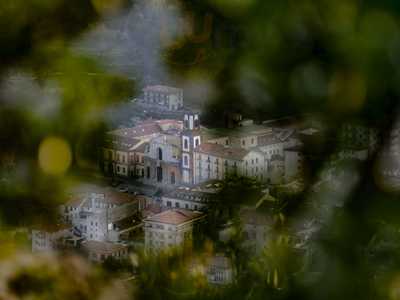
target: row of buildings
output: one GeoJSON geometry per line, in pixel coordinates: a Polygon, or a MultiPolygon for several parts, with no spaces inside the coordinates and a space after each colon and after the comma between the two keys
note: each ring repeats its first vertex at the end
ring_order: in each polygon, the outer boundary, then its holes
{"type": "Polygon", "coordinates": [[[185,114],[183,121],[171,120],[148,120],[134,127],[115,130],[108,133],[107,140],[102,149],[102,167],[105,173],[112,176],[133,177],[147,184],[164,187],[179,186],[184,185],[189,186],[198,184],[211,180],[221,180],[230,174],[234,174],[257,178],[260,182],[273,183],[288,182],[302,173],[301,148],[301,135],[305,135],[308,131],[301,131],[289,128],[284,129],[252,124],[243,126],[236,130],[212,129],[203,128],[200,124],[199,114],[185,114]]]}

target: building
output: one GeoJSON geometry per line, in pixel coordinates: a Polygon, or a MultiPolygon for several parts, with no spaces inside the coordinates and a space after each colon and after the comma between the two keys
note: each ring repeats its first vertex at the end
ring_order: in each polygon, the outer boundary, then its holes
{"type": "Polygon", "coordinates": [[[299,139],[296,135],[294,130],[275,130],[268,134],[258,137],[258,146],[259,150],[265,153],[266,159],[269,160],[271,159],[272,155],[279,155],[284,156],[284,149],[302,144],[299,139]]]}
{"type": "Polygon", "coordinates": [[[162,131],[161,127],[157,122],[151,121],[147,121],[137,126],[129,128],[122,128],[108,132],[102,149],[103,155],[102,165],[104,173],[111,176],[134,177],[144,177],[144,152],[147,142],[151,139],[159,135],[162,131]]]}
{"type": "Polygon", "coordinates": [[[268,182],[272,184],[280,184],[284,183],[285,177],[285,160],[283,156],[278,154],[273,154],[269,162],[268,169],[268,173],[269,179],[268,177],[268,182]]]}
{"type": "Polygon", "coordinates": [[[156,85],[152,86],[148,86],[143,89],[144,97],[143,102],[148,105],[154,106],[158,108],[173,111],[181,110],[183,107],[183,90],[178,88],[160,85],[156,85]]]}
{"type": "Polygon", "coordinates": [[[215,286],[222,285],[227,285],[233,283],[235,275],[234,267],[230,258],[225,255],[221,253],[216,254],[211,256],[197,257],[193,259],[189,266],[189,272],[196,277],[201,277],[205,279],[210,284],[215,286]]]}
{"type": "Polygon", "coordinates": [[[200,127],[200,122],[198,114],[185,114],[184,119],[182,135],[182,159],[181,163],[182,171],[182,182],[185,184],[195,184],[194,173],[195,164],[194,155],[194,150],[200,146],[201,142],[200,127]]]}
{"type": "Polygon", "coordinates": [[[61,206],[61,212],[66,222],[72,225],[75,234],[84,238],[87,240],[106,241],[110,240],[110,232],[116,229],[115,224],[119,221],[137,214],[147,206],[150,200],[143,196],[133,196],[128,194],[115,192],[109,188],[93,187],[84,187],[82,191],[76,192],[72,194],[69,201],[61,206]]]}
{"type": "Polygon", "coordinates": [[[89,259],[94,262],[102,262],[109,258],[118,259],[116,260],[125,259],[128,257],[128,247],[124,245],[115,243],[96,241],[87,241],[82,243],[82,247],[87,254],[89,259]]]}
{"type": "Polygon", "coordinates": [[[173,186],[181,183],[181,170],[180,166],[181,156],[181,149],[180,134],[166,134],[164,133],[154,138],[149,142],[144,154],[144,159],[145,175],[142,181],[147,184],[163,186],[173,186]]]}
{"type": "Polygon", "coordinates": [[[211,180],[223,180],[227,175],[232,174],[253,177],[262,181],[267,179],[268,166],[263,153],[257,149],[248,150],[241,148],[225,146],[219,144],[207,143],[203,143],[194,150],[195,170],[195,174],[194,183],[196,184],[211,180]]]}
{"type": "Polygon", "coordinates": [[[173,208],[182,208],[196,211],[201,210],[205,210],[209,204],[215,201],[218,188],[214,186],[217,185],[210,183],[206,185],[198,185],[190,188],[188,187],[179,187],[166,194],[161,197],[162,206],[170,209],[173,208]]]}
{"type": "Polygon", "coordinates": [[[304,175],[304,162],[303,151],[302,147],[298,146],[293,146],[295,147],[291,147],[284,149],[284,172],[285,182],[287,183],[292,181],[298,179],[304,175]]]}
{"type": "MultiPolygon", "coordinates": [[[[340,127],[339,134],[339,140],[341,144],[342,148],[359,149],[369,149],[369,155],[375,151],[379,140],[379,136],[378,131],[374,128],[370,126],[364,124],[356,123],[345,123],[340,127]]],[[[398,147],[396,141],[398,134],[399,130],[394,129],[391,133],[391,141],[395,141],[390,146],[390,152],[396,152],[398,147]]]]}
{"type": "Polygon", "coordinates": [[[143,142],[137,139],[126,137],[109,137],[106,141],[103,148],[103,169],[106,174],[111,175],[115,175],[125,177],[129,176],[134,177],[136,173],[140,174],[139,169],[139,157],[140,151],[143,147],[143,142]],[[138,148],[139,152],[136,152],[138,148]]]}
{"type": "Polygon", "coordinates": [[[229,258],[222,254],[216,254],[210,258],[207,262],[206,275],[208,283],[216,285],[225,285],[233,283],[234,277],[234,270],[232,262],[229,258]]]}
{"type": "Polygon", "coordinates": [[[203,132],[204,137],[204,141],[210,143],[216,143],[222,145],[242,148],[247,149],[253,148],[259,146],[259,138],[272,133],[272,128],[267,127],[262,125],[255,125],[251,123],[250,125],[246,125],[232,129],[226,129],[222,128],[214,129],[204,129],[203,132]]]}
{"type": "Polygon", "coordinates": [[[144,220],[145,244],[145,251],[160,251],[170,249],[168,248],[180,247],[186,244],[191,244],[193,235],[194,228],[198,222],[204,218],[204,213],[182,209],[170,209],[154,215],[150,216],[144,220]]]}
{"type": "Polygon", "coordinates": [[[160,119],[162,120],[157,120],[155,121],[165,133],[165,131],[173,130],[182,131],[183,129],[183,122],[179,120],[171,119],[160,119]]]}
{"type": "Polygon", "coordinates": [[[270,219],[266,215],[259,212],[254,208],[243,208],[240,212],[240,219],[243,225],[243,246],[248,249],[256,253],[260,253],[264,249],[271,234],[272,223],[270,219]]]}
{"type": "Polygon", "coordinates": [[[65,239],[72,235],[71,226],[64,224],[59,224],[52,226],[41,226],[40,228],[36,228],[32,230],[32,234],[31,238],[32,242],[32,252],[46,252],[55,250],[64,244],[65,239]]]}

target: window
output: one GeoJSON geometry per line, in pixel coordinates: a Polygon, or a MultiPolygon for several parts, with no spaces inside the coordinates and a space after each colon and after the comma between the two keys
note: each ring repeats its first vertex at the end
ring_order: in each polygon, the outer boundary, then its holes
{"type": "Polygon", "coordinates": [[[183,150],[189,150],[189,138],[187,137],[183,137],[183,150]]]}
{"type": "Polygon", "coordinates": [[[158,158],[159,160],[163,160],[163,156],[162,149],[160,148],[158,148],[158,158]]]}
{"type": "Polygon", "coordinates": [[[175,184],[175,172],[171,172],[170,177],[171,184],[175,184]]]}
{"type": "Polygon", "coordinates": [[[150,168],[148,165],[146,169],[147,173],[146,171],[147,175],[147,178],[150,178],[150,168]]]}
{"type": "Polygon", "coordinates": [[[245,146],[245,140],[242,140],[242,145],[245,146]]]}
{"type": "Polygon", "coordinates": [[[256,158],[256,163],[258,163],[258,158],[256,158]]]}
{"type": "Polygon", "coordinates": [[[251,139],[251,144],[254,144],[254,138],[251,139]]]}
{"type": "Polygon", "coordinates": [[[179,202],[175,202],[175,207],[177,208],[181,207],[180,206],[179,202]]]}
{"type": "Polygon", "coordinates": [[[167,207],[171,207],[172,205],[171,201],[167,201],[167,207]]]}
{"type": "Polygon", "coordinates": [[[199,146],[200,142],[200,138],[198,137],[196,137],[195,140],[195,147],[199,146]]]}
{"type": "Polygon", "coordinates": [[[225,142],[226,145],[229,145],[229,141],[228,138],[225,142]]]}
{"type": "Polygon", "coordinates": [[[187,167],[189,166],[189,159],[188,155],[184,155],[183,158],[183,165],[187,167]]]}
{"type": "Polygon", "coordinates": [[[162,167],[157,167],[157,181],[160,182],[163,180],[163,172],[162,167]]]}

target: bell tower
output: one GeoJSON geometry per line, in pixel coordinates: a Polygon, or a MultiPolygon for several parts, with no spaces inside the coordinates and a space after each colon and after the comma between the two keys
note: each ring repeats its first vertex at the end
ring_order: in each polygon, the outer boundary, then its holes
{"type": "Polygon", "coordinates": [[[183,122],[182,143],[182,182],[185,184],[194,184],[194,156],[193,152],[195,148],[199,146],[201,142],[200,127],[200,122],[198,114],[185,114],[183,122]]]}

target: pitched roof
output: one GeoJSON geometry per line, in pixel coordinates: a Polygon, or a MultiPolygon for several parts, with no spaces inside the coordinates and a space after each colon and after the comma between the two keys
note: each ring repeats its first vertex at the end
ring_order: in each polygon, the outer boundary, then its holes
{"type": "Polygon", "coordinates": [[[212,143],[202,143],[194,150],[197,152],[207,154],[214,156],[219,157],[236,160],[242,160],[244,156],[246,156],[247,155],[249,151],[245,149],[233,147],[227,147],[223,145],[212,143]]]}
{"type": "Polygon", "coordinates": [[[75,207],[82,205],[88,200],[91,194],[104,194],[104,200],[106,203],[120,205],[131,202],[136,200],[139,196],[132,195],[115,191],[110,187],[105,187],[94,185],[83,185],[85,184],[79,186],[72,190],[69,201],[66,202],[65,205],[75,207]]]}
{"type": "Polygon", "coordinates": [[[277,137],[275,133],[272,133],[258,137],[258,145],[261,146],[273,145],[274,144],[282,143],[282,140],[281,140],[277,137]]]}
{"type": "Polygon", "coordinates": [[[173,199],[178,199],[187,201],[205,203],[211,201],[215,198],[215,193],[213,193],[208,190],[207,190],[184,188],[181,187],[174,190],[168,193],[164,196],[162,197],[173,199]]]}
{"type": "Polygon", "coordinates": [[[108,134],[116,136],[134,138],[146,137],[147,136],[156,134],[161,132],[162,130],[160,126],[157,123],[153,122],[146,122],[146,123],[139,125],[138,125],[134,127],[117,129],[112,131],[108,132],[108,134]]]}
{"type": "Polygon", "coordinates": [[[141,142],[141,140],[136,138],[128,137],[116,136],[112,134],[107,134],[104,147],[105,146],[106,148],[110,148],[115,150],[128,151],[132,149],[141,142]]]}
{"type": "Polygon", "coordinates": [[[202,217],[204,215],[200,212],[193,211],[182,209],[171,209],[151,216],[144,220],[146,221],[162,223],[168,224],[179,225],[185,223],[189,221],[193,221],[202,217]]]}

